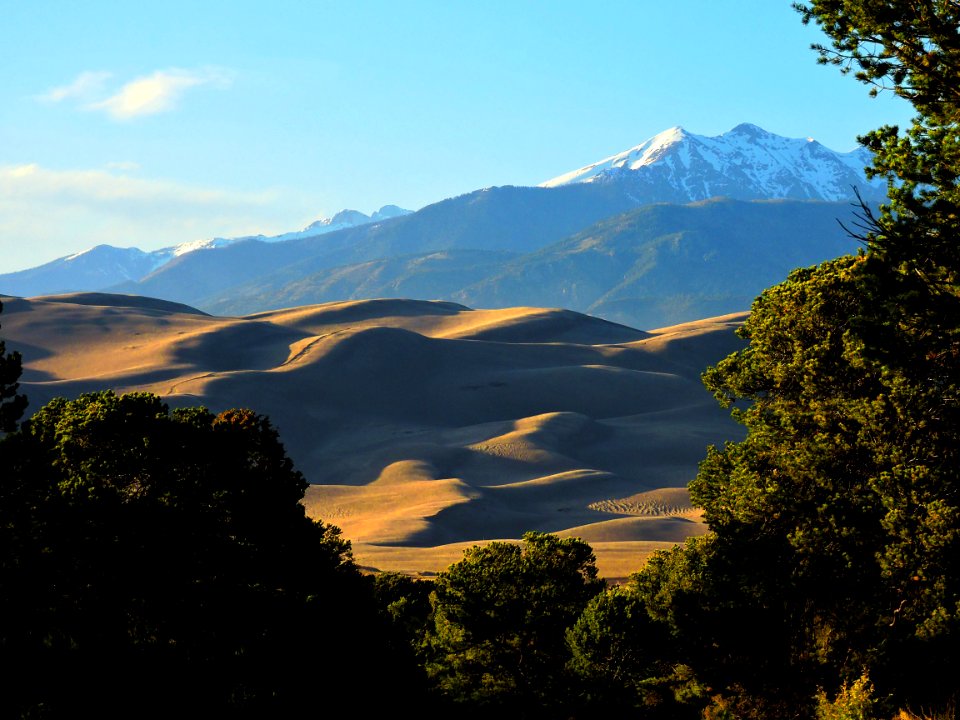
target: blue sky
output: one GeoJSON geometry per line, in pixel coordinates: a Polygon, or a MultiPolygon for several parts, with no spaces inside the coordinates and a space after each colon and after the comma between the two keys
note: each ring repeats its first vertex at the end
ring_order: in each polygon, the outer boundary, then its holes
{"type": "Polygon", "coordinates": [[[819,66],[809,43],[824,40],[816,27],[804,27],[788,0],[554,1],[359,0],[332,2],[165,1],[161,3],[48,1],[4,4],[0,48],[0,273],[27,268],[102,243],[148,250],[206,237],[294,231],[347,207],[369,213],[389,203],[413,210],[451,196],[494,185],[533,185],[638,144],[675,124],[695,134],[718,135],[745,121],[787,137],[813,137],[836,151],[852,150],[859,134],[886,123],[907,123],[910,106],[891,97],[869,98],[865,87],[831,67],[819,66]]]}

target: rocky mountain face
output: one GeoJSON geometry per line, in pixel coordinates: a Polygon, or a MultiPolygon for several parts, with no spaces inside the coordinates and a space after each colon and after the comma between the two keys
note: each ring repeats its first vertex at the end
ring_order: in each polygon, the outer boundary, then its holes
{"type": "Polygon", "coordinates": [[[187,243],[151,253],[102,246],[25,271],[0,276],[0,294],[30,296],[71,291],[108,291],[162,298],[220,314],[246,314],[295,305],[375,297],[452,300],[474,307],[540,306],[569,308],[644,329],[747,309],[759,290],[783,279],[790,268],[821,262],[857,248],[838,220],[850,227],[854,221],[856,191],[873,206],[886,197],[882,183],[865,179],[866,149],[839,154],[810,139],[786,139],[745,123],[717,137],[699,136],[674,127],[626,151],[532,187],[492,187],[437,202],[412,213],[390,205],[370,215],[348,210],[295,232],[269,237],[261,235],[187,243]]]}

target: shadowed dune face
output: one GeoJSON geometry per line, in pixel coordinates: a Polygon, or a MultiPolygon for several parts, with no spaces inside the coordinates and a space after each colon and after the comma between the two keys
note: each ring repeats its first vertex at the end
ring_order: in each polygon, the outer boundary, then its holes
{"type": "Polygon", "coordinates": [[[310,516],[341,526],[361,565],[417,573],[437,572],[459,558],[465,546],[493,539],[518,539],[528,529],[582,537],[594,547],[602,575],[620,578],[638,568],[652,551],[706,531],[699,514],[691,505],[685,489],[708,445],[741,438],[742,432],[702,386],[698,375],[708,366],[743,345],[734,334],[744,313],[645,332],[568,311],[538,308],[474,310],[451,303],[379,299],[318,305],[235,318],[211,317],[182,306],[129,296],[78,295],[71,298],[5,298],[1,332],[9,348],[24,353],[23,387],[34,410],[53,397],[103,389],[157,392],[172,406],[202,404],[215,411],[243,405],[271,417],[292,460],[311,483],[303,502],[310,516]]]}

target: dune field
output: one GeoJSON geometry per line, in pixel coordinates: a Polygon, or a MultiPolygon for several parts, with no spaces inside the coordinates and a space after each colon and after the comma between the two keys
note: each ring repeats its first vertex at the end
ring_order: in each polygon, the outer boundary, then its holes
{"type": "Polygon", "coordinates": [[[3,296],[0,336],[25,359],[21,385],[34,411],[51,398],[110,388],[118,392],[147,391],[160,395],[172,406],[203,405],[214,411],[246,406],[271,418],[291,459],[311,484],[303,501],[309,515],[341,527],[362,566],[428,576],[459,559],[464,548],[491,540],[516,540],[528,529],[584,538],[595,549],[601,574],[614,581],[639,568],[649,553],[706,531],[685,490],[708,446],[742,438],[743,433],[699,382],[702,370],[744,344],[733,334],[745,312],[645,332],[570,311],[543,308],[471,309],[454,303],[387,299],[323,304],[237,317],[213,317],[183,305],[134,296],[87,293],[24,299],[3,296]]]}

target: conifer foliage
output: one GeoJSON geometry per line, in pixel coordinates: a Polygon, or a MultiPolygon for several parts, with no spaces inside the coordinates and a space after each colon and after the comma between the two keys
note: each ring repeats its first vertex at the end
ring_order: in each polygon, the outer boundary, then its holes
{"type": "Polygon", "coordinates": [[[885,126],[860,138],[876,154],[870,173],[888,178],[890,201],[875,215],[864,205],[855,233],[866,245],[862,253],[793,272],[787,281],[762,293],[740,333],[749,346],[705,372],[704,383],[749,431],[745,441],[710,449],[690,490],[715,535],[710,543],[694,543],[674,553],[697,553],[701,579],[673,577],[673,570],[690,562],[654,562],[640,574],[653,612],[664,616],[680,639],[708,638],[712,649],[689,656],[713,698],[714,713],[771,718],[789,712],[814,713],[813,697],[833,697],[857,681],[876,692],[878,715],[904,707],[950,705],[960,667],[956,636],[960,629],[960,195],[960,7],[956,2],[828,0],[796,5],[805,22],[819,23],[833,44],[817,47],[822,62],[836,64],[878,92],[889,90],[911,102],[918,114],[908,130],[885,126]]]}
{"type": "MultiPolygon", "coordinates": [[[[27,400],[25,396],[18,393],[19,385],[18,381],[22,371],[20,353],[16,352],[7,353],[4,341],[0,338],[0,433],[12,432],[16,427],[17,422],[22,415],[27,405],[27,400]]],[[[0,313],[3,307],[0,302],[0,313]]]]}
{"type": "Polygon", "coordinates": [[[121,395],[105,390],[73,399],[55,398],[0,442],[0,658],[5,670],[0,716],[56,718],[79,715],[102,717],[286,717],[311,707],[318,696],[357,694],[369,677],[385,694],[364,700],[374,715],[393,687],[415,688],[415,676],[406,658],[396,663],[367,582],[351,559],[350,544],[335,527],[307,518],[301,501],[307,481],[294,468],[268,419],[243,408],[214,414],[200,407],[171,410],[156,396],[144,393],[121,395]]]}
{"type": "Polygon", "coordinates": [[[465,550],[463,558],[438,576],[431,599],[434,615],[426,636],[429,647],[428,673],[443,696],[457,704],[459,713],[474,708],[482,718],[497,712],[515,713],[524,719],[568,717],[573,696],[565,669],[571,655],[564,636],[593,597],[602,591],[606,583],[599,578],[592,548],[582,540],[529,531],[519,544],[499,541],[465,550]]]}

